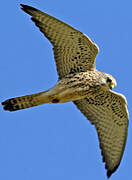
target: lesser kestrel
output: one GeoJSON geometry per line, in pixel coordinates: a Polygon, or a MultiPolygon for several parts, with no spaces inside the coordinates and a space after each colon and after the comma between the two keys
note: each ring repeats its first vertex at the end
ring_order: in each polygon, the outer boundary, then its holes
{"type": "Polygon", "coordinates": [[[31,18],[39,28],[42,33],[49,39],[53,46],[54,55],[58,73],[59,77],[57,84],[52,88],[46,91],[30,95],[18,97],[6,100],[2,104],[5,110],[14,111],[48,103],[62,103],[72,101],[87,118],[96,128],[98,135],[101,150],[103,158],[103,162],[105,162],[105,167],[107,170],[107,176],[110,177],[111,175],[118,167],[122,158],[126,142],[128,129],[128,115],[127,102],[125,97],[121,94],[112,91],[111,89],[116,86],[116,80],[110,75],[106,73],[98,71],[95,66],[95,59],[98,52],[98,48],[96,44],[88,37],[79,31],[59,20],[51,16],[32,7],[25,5],[21,4],[22,10],[29,14],[31,18]]]}

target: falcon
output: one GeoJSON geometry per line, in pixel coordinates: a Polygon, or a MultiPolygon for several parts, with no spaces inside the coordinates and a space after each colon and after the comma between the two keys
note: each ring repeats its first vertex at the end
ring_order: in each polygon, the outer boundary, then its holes
{"type": "Polygon", "coordinates": [[[121,161],[126,143],[128,128],[128,111],[126,98],[121,94],[117,93],[111,90],[116,86],[116,80],[110,75],[106,73],[97,70],[95,64],[95,59],[97,54],[99,50],[96,44],[88,37],[81,32],[77,30],[63,22],[39,10],[29,6],[21,4],[22,10],[29,14],[32,20],[40,30],[47,38],[53,46],[54,56],[56,64],[58,75],[59,76],[57,84],[52,88],[42,92],[25,96],[18,97],[9,99],[3,102],[2,103],[4,110],[13,111],[19,110],[42,104],[53,103],[63,103],[67,102],[72,101],[76,106],[96,128],[100,145],[101,151],[107,172],[108,179],[117,169],[121,161]]]}

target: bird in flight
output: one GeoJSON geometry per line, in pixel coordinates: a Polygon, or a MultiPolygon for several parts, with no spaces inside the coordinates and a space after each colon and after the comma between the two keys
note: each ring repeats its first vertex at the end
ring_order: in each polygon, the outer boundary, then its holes
{"type": "Polygon", "coordinates": [[[121,94],[117,93],[111,90],[116,86],[116,80],[110,75],[106,73],[98,71],[95,66],[95,59],[97,54],[99,50],[97,45],[88,37],[79,31],[70,26],[63,22],[39,10],[29,6],[21,4],[22,10],[29,14],[32,20],[40,30],[47,38],[53,46],[54,56],[56,64],[58,75],[59,76],[57,84],[52,88],[46,91],[34,94],[9,99],[3,102],[2,103],[4,110],[13,111],[19,110],[42,104],[53,103],[62,103],[72,101],[76,106],[96,128],[100,144],[101,152],[107,173],[108,178],[115,172],[119,165],[121,161],[126,143],[128,128],[128,111],[126,98],[121,94]]]}

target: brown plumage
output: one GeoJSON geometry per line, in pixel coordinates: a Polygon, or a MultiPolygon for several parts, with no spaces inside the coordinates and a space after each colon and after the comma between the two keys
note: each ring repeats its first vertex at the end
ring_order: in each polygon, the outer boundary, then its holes
{"type": "Polygon", "coordinates": [[[36,25],[40,30],[49,40],[53,46],[54,55],[58,73],[59,79],[56,85],[52,88],[46,91],[30,95],[9,99],[3,102],[2,103],[4,110],[14,111],[31,107],[36,106],[41,104],[54,103],[61,103],[71,101],[75,102],[74,103],[93,125],[95,125],[100,143],[100,146],[103,158],[103,162],[105,162],[105,167],[107,170],[107,177],[110,177],[112,173],[116,171],[121,161],[125,146],[127,137],[128,125],[128,115],[127,102],[124,96],[111,90],[116,84],[116,80],[109,74],[100,72],[96,70],[95,63],[95,59],[98,52],[98,48],[96,44],[89,38],[85,35],[79,31],[59,20],[32,7],[25,5],[21,4],[22,10],[29,14],[36,25]]]}

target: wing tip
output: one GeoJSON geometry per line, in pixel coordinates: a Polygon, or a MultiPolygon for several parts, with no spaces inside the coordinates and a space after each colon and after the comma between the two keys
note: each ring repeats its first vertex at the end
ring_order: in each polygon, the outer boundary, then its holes
{"type": "Polygon", "coordinates": [[[35,8],[27,5],[21,4],[20,5],[22,10],[30,15],[33,15],[31,14],[35,11],[39,11],[35,8]]]}
{"type": "Polygon", "coordinates": [[[110,178],[112,174],[116,171],[119,165],[119,164],[115,166],[113,170],[107,170],[107,177],[110,178]]]}

